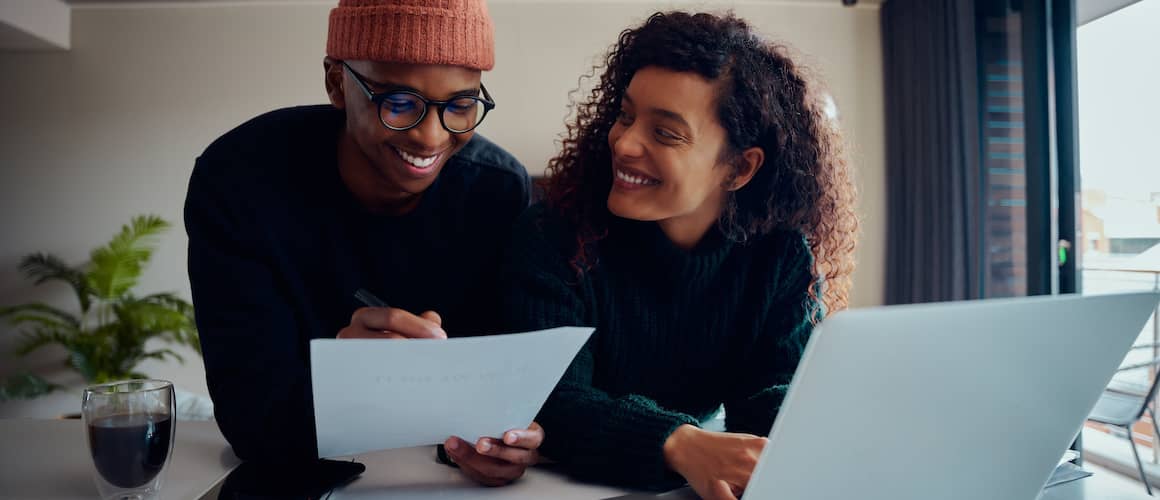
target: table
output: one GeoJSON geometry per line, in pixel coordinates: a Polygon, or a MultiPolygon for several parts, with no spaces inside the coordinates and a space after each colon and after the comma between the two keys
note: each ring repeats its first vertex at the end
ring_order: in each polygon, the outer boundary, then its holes
{"type": "MultiPolygon", "coordinates": [[[[481,499],[523,499],[598,500],[619,497],[635,499],[683,500],[696,498],[686,491],[657,495],[574,481],[546,465],[530,469],[524,478],[512,485],[500,488],[479,487],[454,469],[434,462],[434,447],[418,447],[359,455],[354,459],[366,465],[367,470],[362,476],[332,494],[331,499],[481,499]]],[[[96,494],[82,421],[75,420],[0,419],[0,499],[92,499],[96,494]]],[[[172,461],[168,469],[162,493],[164,499],[199,499],[214,491],[238,462],[213,422],[179,422],[172,461]]],[[[1040,500],[1141,500],[1150,499],[1142,489],[1110,496],[1099,488],[1100,481],[1089,478],[1048,489],[1040,500]]]]}
{"type": "MultiPolygon", "coordinates": [[[[367,466],[367,471],[353,482],[332,494],[330,498],[484,499],[529,499],[594,500],[623,495],[627,490],[576,482],[548,468],[533,468],[516,484],[501,488],[480,487],[462,475],[458,470],[435,462],[434,446],[371,453],[358,456],[357,460],[367,466]]],[[[78,420],[0,419],[0,499],[93,499],[96,495],[83,424],[78,420]]],[[[214,422],[178,422],[172,461],[167,470],[162,492],[162,499],[196,500],[215,490],[238,462],[214,422]]]]}
{"type": "MultiPolygon", "coordinates": [[[[0,499],[93,499],[98,495],[92,476],[92,462],[88,451],[83,421],[77,420],[0,419],[0,499]]],[[[163,482],[162,499],[199,499],[223,479],[239,462],[230,449],[214,422],[189,422],[177,421],[174,451],[163,482]]]]}
{"type": "Polygon", "coordinates": [[[510,485],[497,488],[480,487],[455,469],[435,462],[435,446],[429,446],[372,453],[356,456],[355,460],[366,465],[367,469],[362,476],[332,494],[330,500],[353,499],[408,499],[473,500],[493,499],[532,500],[595,500],[624,495],[632,491],[605,486],[577,482],[547,467],[530,468],[522,479],[510,485]]]}

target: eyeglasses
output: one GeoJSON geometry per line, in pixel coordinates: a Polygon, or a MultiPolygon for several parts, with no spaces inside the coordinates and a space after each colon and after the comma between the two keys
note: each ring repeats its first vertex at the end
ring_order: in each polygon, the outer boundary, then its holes
{"type": "Polygon", "coordinates": [[[466,95],[456,96],[444,101],[431,100],[415,92],[406,90],[398,90],[377,94],[371,90],[364,77],[351,68],[346,62],[342,61],[342,65],[354,78],[371,102],[377,105],[382,124],[390,130],[405,131],[415,127],[425,119],[429,107],[433,106],[437,107],[441,124],[449,133],[460,134],[471,131],[481,123],[489,111],[495,108],[495,104],[486,88],[481,84],[482,97],[466,95]]]}

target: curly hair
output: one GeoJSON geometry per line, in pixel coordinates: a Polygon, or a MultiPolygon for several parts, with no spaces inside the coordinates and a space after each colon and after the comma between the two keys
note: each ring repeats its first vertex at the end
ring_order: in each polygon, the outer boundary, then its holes
{"type": "MultiPolygon", "coordinates": [[[[607,139],[619,113],[622,97],[636,71],[648,66],[695,73],[717,84],[717,117],[729,136],[724,158],[735,166],[742,150],[758,145],[765,151],[765,163],[746,186],[730,194],[718,224],[726,236],[739,242],[777,230],[793,230],[805,236],[813,256],[810,297],[821,302],[829,313],[847,307],[858,222],[854,207],[855,189],[836,124],[826,115],[820,93],[813,86],[804,68],[790,59],[787,47],[764,42],[745,21],[731,14],[655,13],[641,26],[623,31],[603,62],[604,71],[585,102],[573,104],[574,119],[569,123],[558,154],[550,160],[544,186],[546,206],[577,228],[577,248],[571,264],[581,274],[596,261],[596,243],[607,235],[608,212],[607,197],[612,185],[612,155],[607,139]]],[[[597,64],[589,78],[602,68],[597,64]]]]}

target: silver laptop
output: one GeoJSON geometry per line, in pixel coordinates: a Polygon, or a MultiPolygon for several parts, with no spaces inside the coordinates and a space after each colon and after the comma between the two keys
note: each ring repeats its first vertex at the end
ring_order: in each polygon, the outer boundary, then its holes
{"type": "Polygon", "coordinates": [[[1006,500],[1034,500],[1160,300],[1160,293],[1141,293],[1093,296],[1060,296],[903,306],[844,311],[824,320],[812,337],[742,500],[1006,500]]]}

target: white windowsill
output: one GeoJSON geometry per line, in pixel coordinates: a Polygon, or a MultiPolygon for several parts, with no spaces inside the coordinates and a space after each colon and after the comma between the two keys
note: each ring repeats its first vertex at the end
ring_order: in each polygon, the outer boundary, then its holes
{"type": "MultiPolygon", "coordinates": [[[[1128,445],[1128,441],[1126,437],[1115,436],[1085,427],[1082,432],[1083,440],[1083,459],[1108,469],[1135,479],[1139,477],[1137,467],[1128,445]]],[[[1136,446],[1149,481],[1155,488],[1160,487],[1160,465],[1151,463],[1152,455],[1152,450],[1142,446],[1136,446]]]]}

